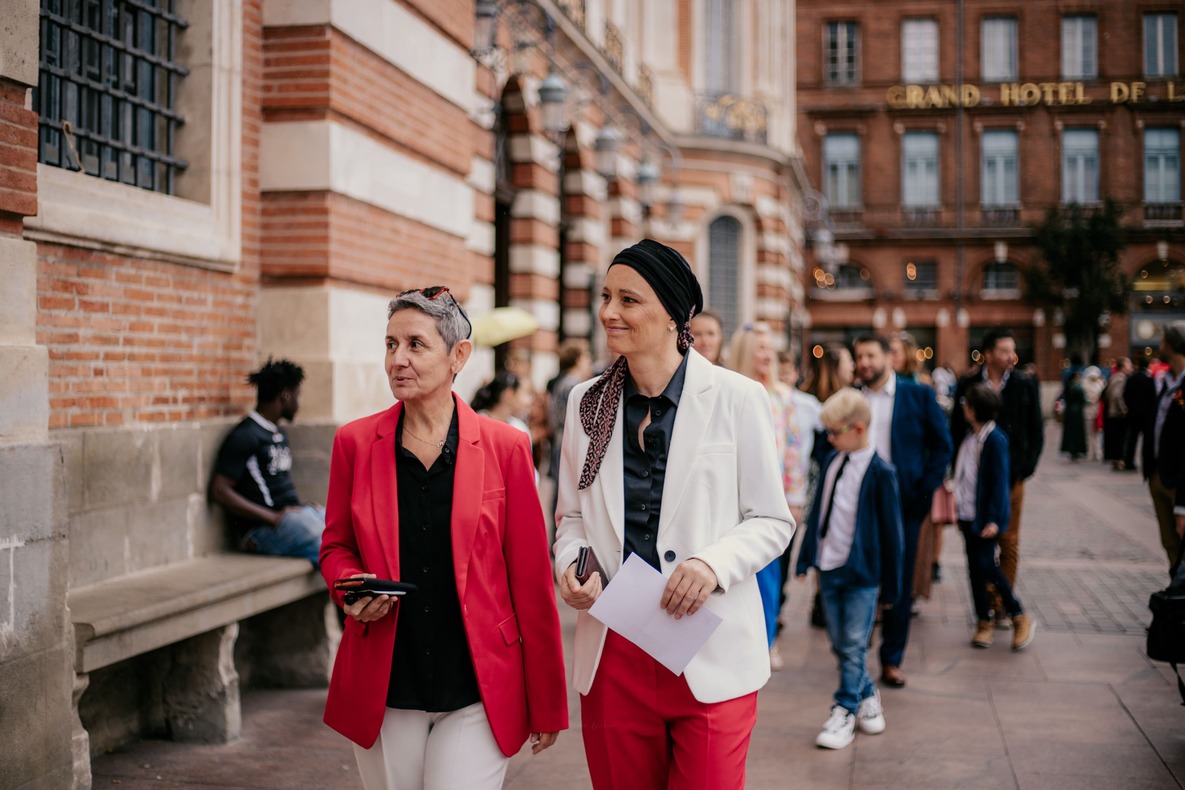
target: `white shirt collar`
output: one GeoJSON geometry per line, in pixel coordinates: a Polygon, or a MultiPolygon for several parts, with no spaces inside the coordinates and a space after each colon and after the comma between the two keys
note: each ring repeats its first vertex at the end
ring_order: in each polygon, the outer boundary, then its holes
{"type": "Polygon", "coordinates": [[[248,417],[267,430],[273,433],[279,433],[279,429],[277,425],[265,419],[255,410],[251,410],[248,415],[248,417]]]}
{"type": "Polygon", "coordinates": [[[870,462],[872,456],[875,452],[875,447],[870,444],[869,446],[849,453],[851,461],[861,465],[870,462]]]}
{"type": "Polygon", "coordinates": [[[864,384],[863,389],[867,394],[874,395],[882,395],[890,398],[895,397],[897,378],[896,373],[890,370],[885,385],[878,390],[873,389],[869,386],[864,384]]]}

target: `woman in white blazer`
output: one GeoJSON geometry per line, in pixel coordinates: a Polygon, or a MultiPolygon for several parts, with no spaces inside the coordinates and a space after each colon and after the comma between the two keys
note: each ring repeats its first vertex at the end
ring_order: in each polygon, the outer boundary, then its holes
{"type": "Polygon", "coordinates": [[[610,352],[620,356],[600,378],[575,387],[570,398],[560,464],[555,562],[562,598],[580,612],[575,639],[574,685],[581,694],[583,736],[594,789],[658,790],[670,787],[724,790],[743,788],[748,741],[756,718],[756,692],[770,678],[769,654],[756,572],[782,554],[795,528],[783,493],[768,399],[759,383],[711,364],[692,349],[689,321],[703,307],[701,290],[686,260],[675,250],[648,239],[619,253],[606,274],[599,314],[610,352]],[[660,606],[674,617],[692,616],[705,605],[724,621],[679,677],[586,613],[603,589],[597,573],[582,586],[575,578],[574,564],[581,546],[591,546],[610,581],[629,554],[636,553],[669,578],[661,600],[638,604],[660,606]]]}

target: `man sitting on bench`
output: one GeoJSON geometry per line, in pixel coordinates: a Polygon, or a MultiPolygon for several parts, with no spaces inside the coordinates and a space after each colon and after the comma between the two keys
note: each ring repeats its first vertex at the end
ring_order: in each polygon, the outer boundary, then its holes
{"type": "Polygon", "coordinates": [[[320,505],[300,503],[290,473],[292,461],[287,434],[278,424],[281,418],[292,421],[298,409],[303,370],[288,360],[274,361],[270,359],[259,371],[249,375],[247,380],[257,388],[257,407],[230,431],[220,447],[209,487],[209,498],[223,507],[240,538],[240,546],[244,551],[270,555],[303,557],[318,565],[325,513],[320,505]]]}

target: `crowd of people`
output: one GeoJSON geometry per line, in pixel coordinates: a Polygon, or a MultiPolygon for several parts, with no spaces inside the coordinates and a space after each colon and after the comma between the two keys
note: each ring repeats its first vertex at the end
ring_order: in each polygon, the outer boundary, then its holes
{"type": "MultiPolygon", "coordinates": [[[[509,759],[528,741],[535,754],[551,746],[569,721],[556,597],[579,613],[571,661],[589,770],[595,788],[685,787],[741,788],[759,690],[783,663],[777,645],[791,574],[813,585],[812,623],[825,628],[839,667],[834,703],[814,743],[835,750],[888,727],[881,688],[902,688],[914,601],[939,579],[943,527],[956,525],[964,541],[975,620],[968,645],[987,650],[999,629],[1010,629],[1012,650],[1028,647],[1037,627],[1016,594],[1024,488],[1043,451],[1044,425],[1037,381],[1017,368],[1016,341],[1006,330],[992,330],[981,341],[981,364],[958,378],[942,366],[927,374],[911,335],[867,335],[815,348],[803,375],[766,324],[746,323],[726,337],[723,319],[707,310],[693,269],[677,250],[647,239],[620,252],[605,273],[599,315],[609,358],[598,372],[586,342],[566,341],[559,350],[559,372],[536,394],[525,358],[515,355],[466,403],[452,385],[472,353],[469,318],[446,286],[407,290],[388,305],[385,368],[395,405],[343,426],[334,439],[328,499],[324,507],[297,499],[283,420],[295,417],[304,372],[288,361],[271,362],[249,379],[258,387],[258,405],[230,434],[219,453],[209,492],[232,515],[243,550],[304,556],[318,566],[343,613],[344,629],[327,700],[325,722],[351,740],[366,788],[500,788],[509,759]],[[653,605],[678,620],[709,608],[721,622],[679,674],[588,613],[632,554],[664,578],[653,605]],[[412,592],[347,599],[336,586],[345,579],[400,580],[412,592]],[[878,677],[870,675],[868,654],[879,622],[878,677]],[[552,482],[553,502],[540,504],[540,470],[552,482]]],[[[1178,555],[1185,521],[1182,451],[1185,446],[1185,321],[1167,325],[1161,351],[1167,367],[1153,380],[1146,365],[1119,360],[1100,388],[1088,369],[1069,370],[1059,410],[1074,456],[1091,457],[1090,403],[1097,404],[1099,453],[1118,470],[1134,468],[1138,445],[1169,560],[1178,555]]]]}

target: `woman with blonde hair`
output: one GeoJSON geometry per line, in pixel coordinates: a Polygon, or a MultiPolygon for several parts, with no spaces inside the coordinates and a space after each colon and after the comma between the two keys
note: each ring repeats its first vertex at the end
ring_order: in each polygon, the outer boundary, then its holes
{"type": "MultiPolygon", "coordinates": [[[[807,483],[803,436],[792,389],[780,380],[773,335],[769,326],[763,323],[748,323],[738,329],[731,338],[727,358],[732,369],[762,385],[769,399],[784,493],[796,521],[801,518],[801,509],[805,505],[807,483]]],[[[779,670],[785,666],[775,643],[784,580],[781,563],[775,560],[757,574],[766,623],[771,669],[779,670]]]]}

